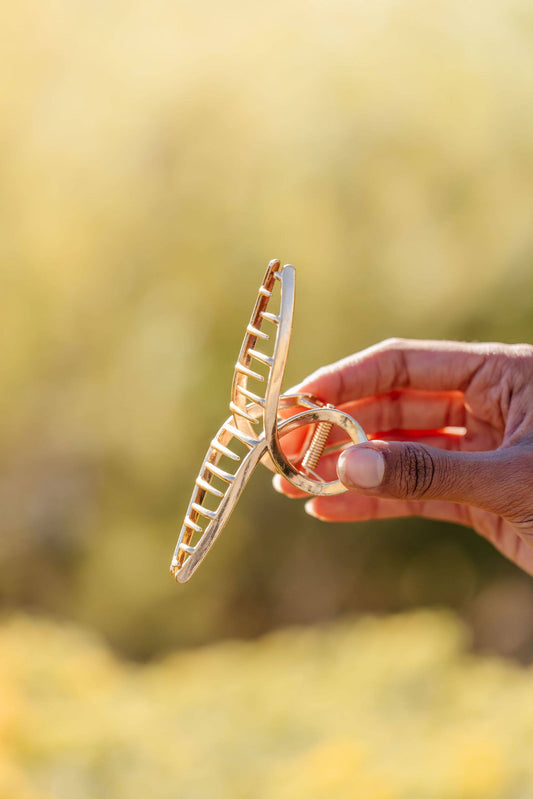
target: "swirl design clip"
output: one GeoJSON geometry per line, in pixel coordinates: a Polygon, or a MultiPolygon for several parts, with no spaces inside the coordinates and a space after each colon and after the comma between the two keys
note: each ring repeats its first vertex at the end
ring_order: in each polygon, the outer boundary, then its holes
{"type": "Polygon", "coordinates": [[[282,394],[281,390],[292,330],[295,293],[295,268],[288,264],[281,268],[279,259],[269,264],[252,313],[234,371],[229,407],[231,412],[212,440],[198,474],[170,567],[171,573],[179,583],[185,583],[197,569],[224,528],[252,473],[260,462],[273,472],[278,472],[293,485],[310,495],[334,495],[346,490],[339,480],[327,482],[314,471],[322,455],[342,448],[345,444],[325,447],[332,425],[339,425],[353,444],[366,441],[366,435],[360,425],[347,413],[308,394],[282,394]],[[280,437],[304,425],[308,431],[298,462],[290,462],[282,451],[280,437]],[[259,384],[265,384],[264,393],[257,393],[259,384]],[[271,310],[278,302],[278,312],[271,310]]]}

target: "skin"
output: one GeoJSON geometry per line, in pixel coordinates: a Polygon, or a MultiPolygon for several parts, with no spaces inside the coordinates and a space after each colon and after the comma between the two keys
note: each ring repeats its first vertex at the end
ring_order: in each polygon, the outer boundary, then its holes
{"type": "MultiPolygon", "coordinates": [[[[306,503],[307,512],[323,521],[344,522],[396,517],[415,516],[448,521],[471,527],[493,544],[502,554],[533,575],[533,347],[525,344],[471,343],[391,339],[318,370],[296,387],[347,411],[363,426],[370,441],[347,449],[342,455],[323,456],[317,471],[328,480],[340,478],[349,491],[333,497],[316,497],[306,503]],[[354,484],[349,468],[353,450],[370,449],[382,454],[382,481],[372,488],[354,484]]],[[[301,431],[295,431],[284,445],[289,456],[297,457],[302,441],[301,431]]],[[[273,487],[290,497],[305,496],[276,474],[273,487]]],[[[342,441],[342,430],[333,428],[329,441],[342,441]]]]}

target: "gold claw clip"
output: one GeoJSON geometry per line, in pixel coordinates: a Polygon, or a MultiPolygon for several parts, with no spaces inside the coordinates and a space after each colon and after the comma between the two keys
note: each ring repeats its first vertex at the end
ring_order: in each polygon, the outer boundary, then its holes
{"type": "Polygon", "coordinates": [[[170,567],[171,573],[180,584],[186,582],[202,562],[225,526],[248,480],[259,463],[280,474],[293,485],[310,495],[335,495],[347,490],[339,480],[327,482],[315,471],[322,455],[340,449],[325,446],[333,424],[339,426],[351,442],[358,443],[368,440],[357,421],[343,411],[321,401],[309,394],[281,393],[292,330],[295,295],[295,268],[289,264],[281,267],[279,260],[272,260],[269,264],[252,313],[234,371],[229,407],[231,414],[222,425],[211,442],[197,477],[170,567]],[[310,428],[301,453],[296,462],[288,460],[282,449],[280,438],[303,426],[310,428]]]}

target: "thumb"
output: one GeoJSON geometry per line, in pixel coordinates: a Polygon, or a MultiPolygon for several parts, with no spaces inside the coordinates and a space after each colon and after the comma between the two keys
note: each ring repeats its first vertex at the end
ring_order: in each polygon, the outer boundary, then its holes
{"type": "Polygon", "coordinates": [[[514,515],[516,502],[520,503],[517,493],[522,485],[532,482],[533,474],[532,458],[529,452],[522,453],[520,447],[508,447],[493,451],[467,453],[444,450],[412,442],[389,442],[374,440],[347,449],[339,457],[337,468],[339,478],[346,488],[368,495],[408,500],[437,499],[474,505],[504,516],[514,515]]]}

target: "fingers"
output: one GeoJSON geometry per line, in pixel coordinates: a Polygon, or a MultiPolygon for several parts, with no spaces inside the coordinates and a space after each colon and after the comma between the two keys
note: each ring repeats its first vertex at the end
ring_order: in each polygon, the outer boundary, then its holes
{"type": "Polygon", "coordinates": [[[355,399],[383,394],[394,390],[407,388],[429,391],[464,391],[493,350],[494,345],[445,341],[424,341],[391,339],[355,354],[319,370],[303,381],[298,388],[302,391],[308,391],[323,400],[338,405],[355,399]]]}
{"type": "MultiPolygon", "coordinates": [[[[466,420],[466,412],[464,402],[464,395],[460,392],[393,391],[387,394],[353,401],[342,406],[342,410],[356,419],[369,436],[378,432],[406,429],[411,430],[433,430],[448,427],[464,427],[466,420]]],[[[283,451],[290,456],[295,456],[300,452],[305,436],[305,430],[301,427],[282,440],[283,451]]],[[[345,432],[339,426],[333,426],[328,443],[335,443],[348,440],[345,432]]]]}
{"type": "MultiPolygon", "coordinates": [[[[463,433],[436,431],[402,431],[390,431],[386,436],[386,440],[390,441],[401,440],[417,440],[429,446],[455,450],[460,450],[463,446],[465,437],[463,433]]],[[[338,479],[337,470],[338,452],[323,457],[320,461],[316,470],[323,479],[329,482],[338,479]]],[[[302,498],[309,495],[294,486],[278,474],[273,477],[273,485],[274,489],[290,498],[302,498]]]]}
{"type": "Polygon", "coordinates": [[[318,519],[330,522],[345,522],[395,518],[415,516],[471,525],[467,507],[444,501],[423,501],[388,499],[373,497],[348,492],[332,497],[317,497],[309,500],[306,504],[306,512],[318,519]]]}
{"type": "Polygon", "coordinates": [[[529,498],[533,481],[533,454],[521,447],[509,447],[490,452],[458,452],[428,446],[420,442],[398,442],[372,441],[345,450],[339,458],[337,468],[339,476],[344,485],[350,489],[367,495],[405,500],[441,500],[463,503],[484,509],[510,519],[516,519],[522,510],[526,515],[531,502],[529,498]]]}
{"type": "MultiPolygon", "coordinates": [[[[380,431],[419,430],[434,430],[449,427],[464,427],[466,423],[466,413],[463,394],[459,392],[394,391],[384,395],[374,396],[351,402],[341,408],[359,422],[368,435],[373,435],[380,431]]],[[[330,441],[347,439],[341,428],[335,426],[331,432],[330,441]]]]}

